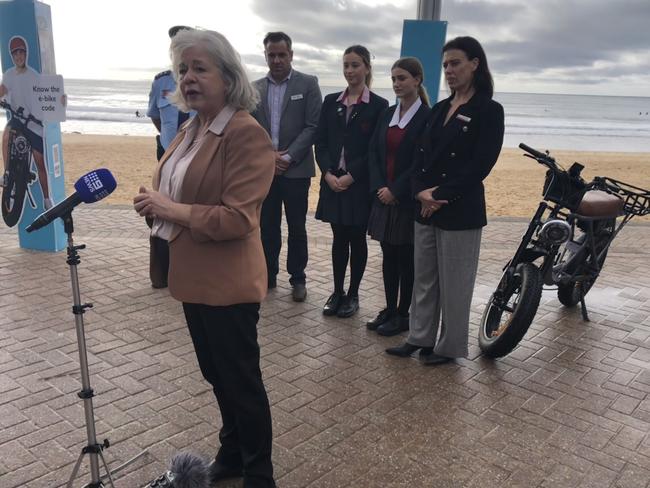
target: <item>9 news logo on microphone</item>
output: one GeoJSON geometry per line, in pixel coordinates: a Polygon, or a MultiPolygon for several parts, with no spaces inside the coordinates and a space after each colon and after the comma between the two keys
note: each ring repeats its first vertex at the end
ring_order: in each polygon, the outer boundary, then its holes
{"type": "Polygon", "coordinates": [[[82,181],[87,187],[88,191],[92,194],[96,201],[103,199],[111,193],[108,189],[104,188],[104,185],[97,171],[92,171],[82,177],[82,181]]]}
{"type": "Polygon", "coordinates": [[[109,170],[105,168],[98,168],[80,177],[74,184],[75,192],[83,203],[93,203],[102,199],[111,194],[115,189],[117,184],[113,176],[109,170]]]}

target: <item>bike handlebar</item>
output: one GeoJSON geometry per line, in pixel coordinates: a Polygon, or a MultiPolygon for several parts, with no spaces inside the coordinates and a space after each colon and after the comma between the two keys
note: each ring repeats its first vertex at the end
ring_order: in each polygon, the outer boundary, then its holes
{"type": "Polygon", "coordinates": [[[518,147],[530,154],[536,158],[541,159],[546,159],[550,157],[546,154],[536,150],[533,148],[523,143],[520,143],[518,147]]]}
{"type": "Polygon", "coordinates": [[[26,123],[32,122],[40,126],[43,125],[42,121],[34,117],[31,113],[26,117],[17,111],[13,109],[13,108],[9,103],[4,100],[0,100],[0,107],[1,107],[9,111],[12,115],[12,117],[15,117],[22,121],[23,124],[28,124],[26,123]]]}

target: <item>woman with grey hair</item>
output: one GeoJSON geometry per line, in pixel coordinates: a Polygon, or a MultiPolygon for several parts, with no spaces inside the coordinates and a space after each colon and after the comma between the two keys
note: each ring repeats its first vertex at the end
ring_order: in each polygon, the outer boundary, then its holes
{"type": "Polygon", "coordinates": [[[177,87],[174,98],[180,109],[196,111],[196,115],[183,126],[164,154],[154,175],[152,191],[141,187],[133,205],[140,215],[154,218],[152,234],[168,241],[170,254],[169,289],[172,296],[181,302],[202,374],[212,387],[220,409],[223,424],[219,434],[221,446],[210,469],[212,483],[226,478],[243,476],[245,488],[275,487],[271,457],[272,434],[270,409],[260,370],[260,352],[257,336],[260,302],[265,298],[267,278],[259,225],[261,206],[271,184],[274,172],[274,151],[268,135],[247,112],[257,104],[257,94],[250,84],[238,55],[224,36],[214,31],[190,29],[181,31],[173,38],[170,50],[177,87]]]}

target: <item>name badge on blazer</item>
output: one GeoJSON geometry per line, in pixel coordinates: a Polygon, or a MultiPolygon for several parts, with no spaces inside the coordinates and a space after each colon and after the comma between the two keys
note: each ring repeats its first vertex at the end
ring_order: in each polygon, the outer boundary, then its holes
{"type": "Polygon", "coordinates": [[[290,98],[291,101],[299,100],[303,99],[303,94],[294,94],[296,95],[292,95],[290,98]]]}
{"type": "Polygon", "coordinates": [[[457,114],[456,117],[456,118],[465,123],[467,123],[471,122],[471,118],[461,114],[457,114]]]}

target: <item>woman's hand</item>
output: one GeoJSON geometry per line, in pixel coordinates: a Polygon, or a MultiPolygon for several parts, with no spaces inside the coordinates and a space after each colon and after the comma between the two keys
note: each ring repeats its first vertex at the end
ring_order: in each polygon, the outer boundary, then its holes
{"type": "Polygon", "coordinates": [[[339,184],[339,178],[338,178],[328,171],[324,176],[324,178],[326,182],[332,191],[337,192],[343,191],[339,184]]]}
{"type": "Polygon", "coordinates": [[[394,196],[388,187],[381,187],[377,192],[377,197],[383,204],[388,205],[395,205],[399,202],[394,196]]]}
{"type": "Polygon", "coordinates": [[[134,204],[134,208],[139,215],[145,217],[159,218],[165,220],[170,220],[169,215],[173,201],[167,197],[156,191],[148,190],[144,187],[141,186],[139,190],[139,194],[135,196],[133,200],[134,204]]]}
{"type": "Polygon", "coordinates": [[[416,195],[416,199],[421,202],[421,215],[423,218],[427,218],[437,211],[444,205],[449,202],[446,200],[437,200],[433,198],[433,193],[438,187],[434,187],[423,190],[416,195]]]}
{"type": "Polygon", "coordinates": [[[346,173],[346,174],[338,178],[338,182],[339,186],[341,189],[341,191],[347,190],[354,182],[354,180],[350,173],[346,173]]]}

